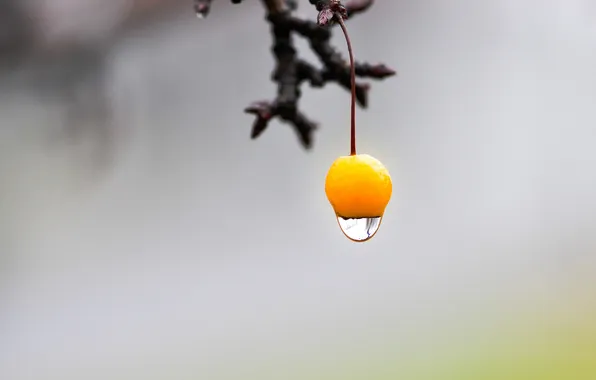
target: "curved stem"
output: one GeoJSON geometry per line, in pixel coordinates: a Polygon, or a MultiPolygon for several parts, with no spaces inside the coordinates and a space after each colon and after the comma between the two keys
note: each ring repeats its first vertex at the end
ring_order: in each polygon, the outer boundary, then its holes
{"type": "Polygon", "coordinates": [[[337,13],[335,16],[340,26],[345,37],[348,49],[350,62],[351,91],[351,155],[356,155],[356,123],[355,119],[356,101],[356,92],[355,67],[353,51],[351,41],[348,34],[346,26],[343,19],[341,15],[337,13]]]}

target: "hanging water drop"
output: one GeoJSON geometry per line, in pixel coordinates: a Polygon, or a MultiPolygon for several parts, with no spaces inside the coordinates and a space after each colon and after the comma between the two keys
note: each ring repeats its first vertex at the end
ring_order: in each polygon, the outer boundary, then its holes
{"type": "Polygon", "coordinates": [[[381,222],[382,217],[362,218],[345,218],[338,216],[337,218],[340,228],[345,235],[347,237],[351,240],[357,242],[363,242],[372,238],[378,230],[381,222]]]}

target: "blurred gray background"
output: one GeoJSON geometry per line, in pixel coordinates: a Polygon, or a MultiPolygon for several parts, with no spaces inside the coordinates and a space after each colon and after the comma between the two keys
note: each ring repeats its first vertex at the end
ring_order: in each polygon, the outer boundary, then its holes
{"type": "MultiPolygon", "coordinates": [[[[312,152],[303,151],[290,127],[275,121],[258,141],[249,140],[252,118],[241,112],[251,101],[273,97],[271,42],[262,4],[252,0],[238,6],[217,0],[208,19],[197,21],[189,1],[72,1],[2,2],[0,81],[0,379],[317,379],[339,367],[378,360],[387,365],[448,356],[451,346],[487,339],[504,320],[528,319],[531,325],[558,311],[583,316],[596,300],[596,169],[596,3],[589,0],[409,1],[379,0],[370,11],[348,23],[358,60],[386,63],[398,70],[398,76],[373,85],[368,111],[358,111],[358,150],[379,158],[391,172],[395,190],[378,235],[366,244],[353,244],[341,234],[324,194],[324,178],[332,161],[349,150],[349,93],[332,85],[320,91],[305,87],[300,108],[321,124],[312,152]],[[8,28],[10,4],[24,21],[8,28]]],[[[303,0],[298,14],[314,19],[317,12],[303,0]]],[[[300,55],[316,62],[304,41],[299,41],[300,55]]],[[[338,29],[333,41],[344,52],[345,46],[338,29]]]]}

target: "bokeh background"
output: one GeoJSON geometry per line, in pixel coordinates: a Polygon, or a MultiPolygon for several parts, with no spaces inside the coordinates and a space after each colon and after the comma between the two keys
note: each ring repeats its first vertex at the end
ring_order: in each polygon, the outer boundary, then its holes
{"type": "MultiPolygon", "coordinates": [[[[349,150],[348,92],[331,85],[322,90],[305,88],[300,108],[321,124],[312,152],[303,152],[291,128],[275,121],[258,141],[248,139],[252,118],[241,111],[251,101],[273,97],[271,42],[262,5],[255,0],[238,5],[216,0],[208,19],[196,20],[190,0],[1,0],[0,5],[0,380],[256,379],[401,379],[596,380],[596,3],[591,0],[462,0],[378,1],[370,11],[348,22],[358,59],[386,63],[398,70],[399,76],[373,85],[370,109],[358,113],[358,149],[382,160],[393,175],[394,194],[378,235],[366,244],[353,244],[341,234],[324,194],[324,177],[332,161],[349,150]]],[[[298,14],[314,19],[317,12],[302,0],[298,14]]],[[[305,41],[298,41],[301,56],[316,62],[305,41]]],[[[344,52],[345,43],[336,32],[334,42],[344,52]]]]}

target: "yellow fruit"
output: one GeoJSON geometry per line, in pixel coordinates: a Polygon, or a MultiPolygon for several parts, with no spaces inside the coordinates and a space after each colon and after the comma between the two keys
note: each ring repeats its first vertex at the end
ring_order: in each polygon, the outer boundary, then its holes
{"type": "Polygon", "coordinates": [[[331,166],[326,177],[325,190],[328,199],[337,215],[344,218],[370,218],[382,216],[391,197],[392,191],[392,182],[389,173],[382,163],[370,155],[359,154],[339,157],[331,166]]]}

